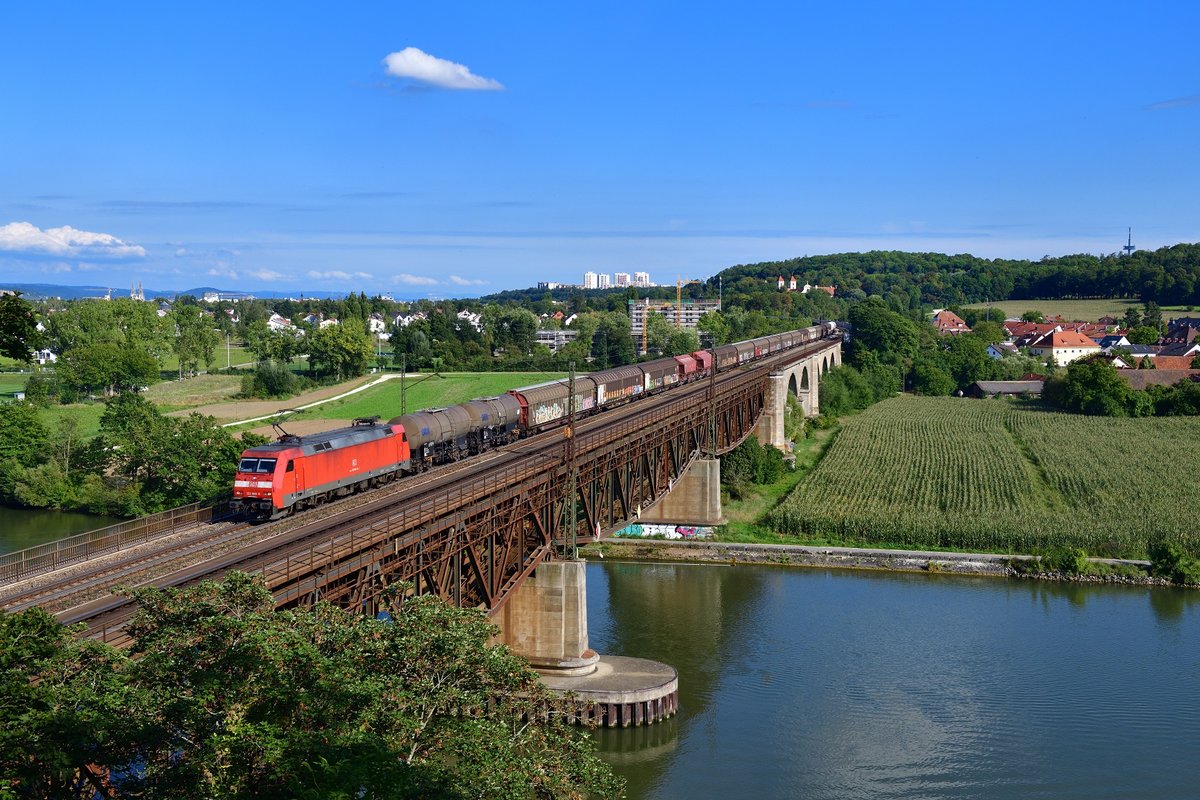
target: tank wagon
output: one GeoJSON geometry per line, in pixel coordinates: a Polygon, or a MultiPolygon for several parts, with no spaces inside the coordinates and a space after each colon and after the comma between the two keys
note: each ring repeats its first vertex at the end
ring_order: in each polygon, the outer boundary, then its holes
{"type": "MultiPolygon", "coordinates": [[[[445,408],[427,409],[394,417],[383,425],[376,418],[355,420],[352,426],[304,437],[283,435],[278,442],[244,451],[235,479],[233,506],[258,519],[273,518],[408,474],[467,458],[564,423],[570,412],[570,381],[556,380],[445,408]]],[[[599,371],[575,378],[574,411],[583,417],[708,376],[712,369],[726,370],[824,337],[838,335],[836,324],[829,321],[812,327],[725,345],[684,355],[599,371]]]]}

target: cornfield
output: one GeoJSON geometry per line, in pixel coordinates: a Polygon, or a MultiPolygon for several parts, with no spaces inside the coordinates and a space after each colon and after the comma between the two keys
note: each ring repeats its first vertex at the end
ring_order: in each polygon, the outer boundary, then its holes
{"type": "Polygon", "coordinates": [[[922,548],[1030,553],[1078,546],[1093,555],[1144,558],[1148,542],[1160,538],[1180,543],[1192,555],[1200,555],[1200,482],[1195,471],[1200,448],[1200,419],[1187,417],[1116,419],[1057,413],[1007,401],[904,397],[889,399],[848,420],[819,465],[802,480],[769,520],[776,531],[801,537],[922,548]]]}

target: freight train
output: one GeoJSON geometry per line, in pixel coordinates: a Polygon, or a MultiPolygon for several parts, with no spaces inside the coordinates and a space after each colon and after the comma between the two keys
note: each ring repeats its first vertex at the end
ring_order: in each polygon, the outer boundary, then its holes
{"type": "MultiPolygon", "coordinates": [[[[274,443],[244,450],[235,475],[232,508],[253,519],[274,519],[441,464],[461,460],[566,422],[570,410],[569,381],[557,380],[444,408],[428,409],[398,416],[382,425],[377,418],[357,418],[351,426],[307,436],[283,435],[274,443]]],[[[709,376],[711,369],[724,370],[837,333],[834,322],[722,346],[685,355],[599,371],[575,378],[575,414],[585,416],[709,376]]]]}

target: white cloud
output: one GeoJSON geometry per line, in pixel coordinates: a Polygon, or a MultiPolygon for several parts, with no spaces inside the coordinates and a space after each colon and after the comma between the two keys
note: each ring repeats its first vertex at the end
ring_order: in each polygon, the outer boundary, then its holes
{"type": "Polygon", "coordinates": [[[68,226],[43,230],[27,222],[14,222],[0,227],[0,250],[37,257],[44,256],[123,259],[146,257],[146,250],[140,246],[127,243],[111,235],[78,230],[68,226]]]}
{"type": "Polygon", "coordinates": [[[226,277],[232,279],[237,279],[238,273],[232,269],[215,267],[210,269],[206,272],[209,276],[218,277],[226,277]]]}
{"type": "Polygon", "coordinates": [[[414,47],[407,48],[387,55],[384,60],[387,73],[395,77],[406,78],[446,89],[463,90],[503,90],[504,86],[495,80],[475,75],[466,66],[432,56],[414,47]]]}
{"type": "Polygon", "coordinates": [[[438,280],[432,277],[420,276],[407,273],[401,273],[393,276],[393,282],[402,284],[420,286],[435,286],[439,284],[438,280]]]}
{"type": "Polygon", "coordinates": [[[308,277],[317,280],[326,280],[333,279],[340,280],[363,279],[369,279],[373,277],[370,273],[359,271],[351,273],[339,270],[327,271],[324,272],[313,270],[307,272],[308,277]]]}
{"type": "Polygon", "coordinates": [[[257,279],[265,281],[277,280],[285,278],[285,274],[275,271],[267,269],[250,270],[247,274],[257,279]]]}
{"type": "Polygon", "coordinates": [[[487,285],[488,281],[477,279],[468,279],[452,274],[448,276],[451,283],[460,286],[478,286],[487,285]]]}

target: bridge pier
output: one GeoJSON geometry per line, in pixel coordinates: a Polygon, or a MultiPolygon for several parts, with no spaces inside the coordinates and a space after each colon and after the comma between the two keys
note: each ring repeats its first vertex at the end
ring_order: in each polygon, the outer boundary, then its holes
{"type": "Polygon", "coordinates": [[[696,458],[661,501],[650,507],[641,511],[639,521],[650,523],[668,523],[711,526],[724,524],[721,502],[720,467],[720,458],[696,458]]]}
{"type": "Polygon", "coordinates": [[[502,639],[514,653],[527,659],[548,688],[559,694],[574,693],[573,719],[578,723],[594,723],[607,727],[626,727],[652,724],[677,713],[678,677],[674,667],[644,659],[598,655],[588,647],[586,608],[586,561],[545,561],[514,591],[495,621],[502,627],[502,639]]]}
{"type": "Polygon", "coordinates": [[[532,576],[522,583],[504,605],[498,622],[504,632],[504,642],[515,652],[526,658],[538,673],[574,676],[587,674],[595,670],[599,657],[588,645],[586,607],[586,561],[546,561],[538,566],[532,576]]]}

